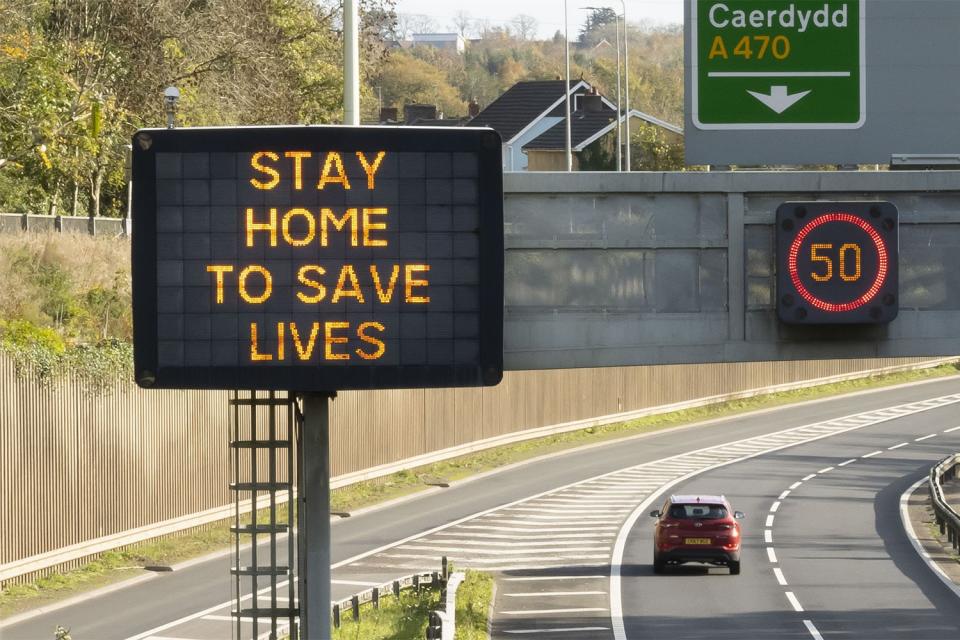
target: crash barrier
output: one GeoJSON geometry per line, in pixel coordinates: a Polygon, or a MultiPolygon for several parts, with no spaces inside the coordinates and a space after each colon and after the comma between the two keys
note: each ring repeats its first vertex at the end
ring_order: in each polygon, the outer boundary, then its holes
{"type": "Polygon", "coordinates": [[[77,216],[44,215],[20,213],[0,213],[0,233],[39,232],[81,233],[99,236],[129,236],[131,228],[130,218],[120,218],[77,216]]]}
{"type": "Polygon", "coordinates": [[[946,500],[943,493],[942,482],[956,479],[958,466],[960,466],[960,454],[955,454],[944,459],[930,470],[929,488],[936,521],[940,531],[941,535],[945,535],[955,551],[960,551],[960,516],[946,500]]]}
{"type": "Polygon", "coordinates": [[[361,607],[368,603],[375,609],[379,609],[381,596],[392,595],[398,599],[402,591],[411,590],[416,592],[424,588],[435,588],[441,591],[441,610],[431,612],[426,634],[426,640],[453,638],[456,591],[464,578],[463,572],[450,575],[448,559],[444,555],[440,572],[426,572],[411,574],[373,587],[331,604],[331,620],[335,628],[341,628],[344,613],[349,612],[353,620],[359,622],[361,618],[361,607]]]}
{"type": "MultiPolygon", "coordinates": [[[[22,582],[78,566],[95,554],[231,518],[234,510],[230,493],[229,417],[227,392],[158,390],[146,392],[120,377],[104,390],[92,393],[81,378],[68,376],[40,383],[28,372],[18,372],[14,361],[0,352],[0,487],[0,586],[9,581],[22,582]]],[[[331,407],[331,486],[335,488],[510,443],[757,395],[885,373],[938,366],[951,359],[902,358],[624,367],[567,370],[507,372],[498,387],[475,389],[423,389],[341,393],[331,407]]]]}

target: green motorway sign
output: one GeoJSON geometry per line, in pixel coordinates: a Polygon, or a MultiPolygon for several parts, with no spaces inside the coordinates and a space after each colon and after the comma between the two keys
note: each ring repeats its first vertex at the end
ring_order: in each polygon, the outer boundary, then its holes
{"type": "Polygon", "coordinates": [[[688,0],[691,4],[692,32],[691,45],[693,123],[700,129],[854,129],[863,126],[865,118],[865,35],[864,20],[865,0],[688,0]]]}

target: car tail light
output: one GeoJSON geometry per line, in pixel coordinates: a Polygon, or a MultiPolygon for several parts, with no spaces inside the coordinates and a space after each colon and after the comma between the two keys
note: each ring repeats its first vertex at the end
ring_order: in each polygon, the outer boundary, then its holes
{"type": "Polygon", "coordinates": [[[678,523],[666,522],[661,522],[660,525],[663,528],[672,528],[677,527],[680,525],[678,523]]]}

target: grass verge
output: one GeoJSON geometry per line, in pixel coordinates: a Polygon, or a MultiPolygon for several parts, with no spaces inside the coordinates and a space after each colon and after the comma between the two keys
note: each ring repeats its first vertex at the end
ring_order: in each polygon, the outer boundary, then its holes
{"type": "MultiPolygon", "coordinates": [[[[348,512],[428,489],[431,482],[450,482],[550,453],[621,438],[664,430],[694,423],[807,400],[957,374],[960,365],[949,364],[934,368],[881,375],[719,403],[703,407],[662,414],[515,443],[408,470],[335,490],[331,494],[331,510],[348,512]]],[[[107,553],[82,567],[26,584],[10,584],[0,594],[0,619],[142,573],[143,566],[173,564],[226,548],[230,543],[229,522],[223,521],[194,531],[168,536],[121,550],[107,553]]],[[[258,513],[258,521],[266,521],[266,510],[258,513]]]]}
{"type": "MultiPolygon", "coordinates": [[[[399,599],[391,595],[381,598],[379,610],[368,604],[361,605],[360,621],[353,620],[348,612],[344,617],[341,627],[333,630],[333,640],[419,640],[424,639],[430,611],[439,607],[440,593],[433,589],[424,589],[418,592],[411,590],[401,592],[399,599]]],[[[493,580],[490,574],[469,570],[457,592],[456,621],[456,637],[460,640],[485,640],[487,636],[487,619],[491,601],[493,580]]]]}

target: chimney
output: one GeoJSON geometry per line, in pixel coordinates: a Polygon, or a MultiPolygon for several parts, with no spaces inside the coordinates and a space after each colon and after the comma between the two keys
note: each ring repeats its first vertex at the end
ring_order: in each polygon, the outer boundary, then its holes
{"type": "Polygon", "coordinates": [[[480,107],[475,99],[469,102],[468,107],[468,111],[470,118],[474,118],[478,115],[480,111],[480,107]]]}
{"type": "Polygon", "coordinates": [[[382,107],[380,111],[380,115],[379,119],[380,123],[394,123],[398,121],[398,109],[395,107],[382,107]]]}
{"type": "Polygon", "coordinates": [[[588,93],[580,96],[581,102],[581,108],[586,112],[597,113],[603,110],[602,98],[594,87],[591,87],[588,93]]]}
{"type": "Polygon", "coordinates": [[[436,105],[418,104],[407,104],[404,108],[404,120],[405,124],[412,124],[420,120],[432,120],[437,118],[437,109],[436,105]]]}

